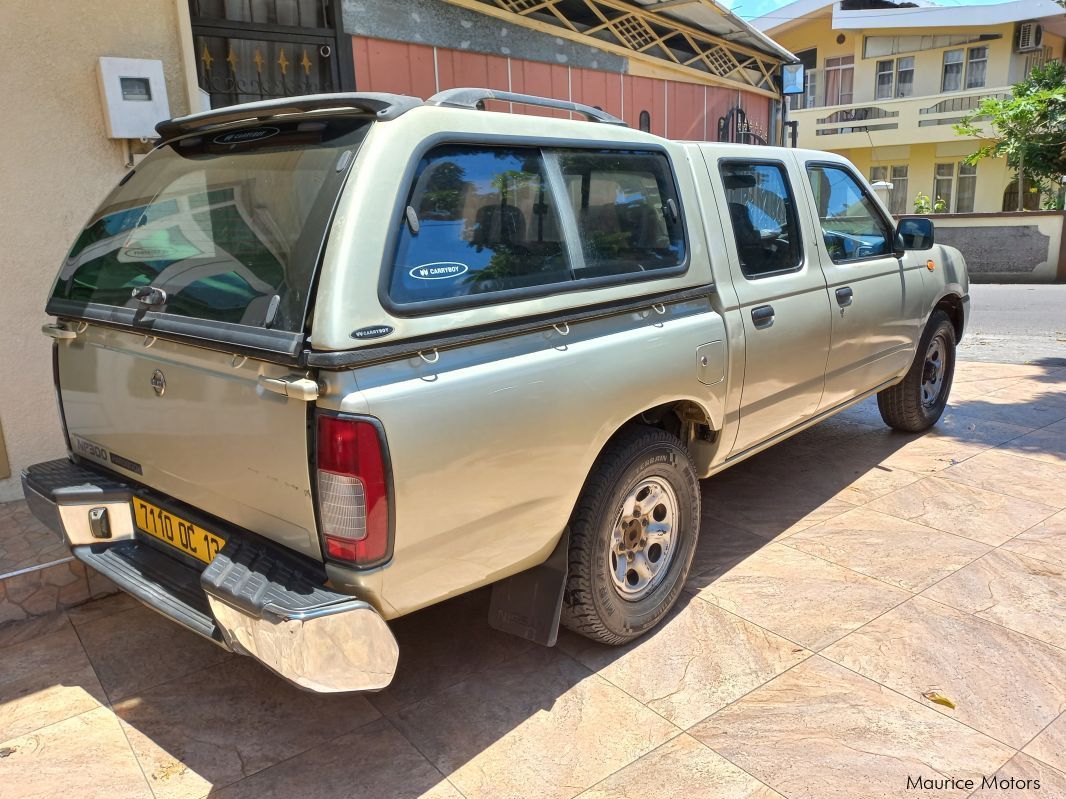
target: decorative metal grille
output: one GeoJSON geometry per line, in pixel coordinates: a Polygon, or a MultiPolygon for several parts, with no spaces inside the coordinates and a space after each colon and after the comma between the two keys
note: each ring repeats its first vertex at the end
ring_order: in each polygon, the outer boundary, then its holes
{"type": "Polygon", "coordinates": [[[210,95],[211,107],[217,107],[273,98],[348,90],[354,87],[350,49],[335,21],[336,8],[332,0],[189,0],[197,59],[198,86],[210,95]]]}

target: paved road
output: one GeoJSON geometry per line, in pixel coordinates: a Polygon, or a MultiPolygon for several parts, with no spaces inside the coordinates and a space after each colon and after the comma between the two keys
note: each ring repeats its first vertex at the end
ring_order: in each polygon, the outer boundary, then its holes
{"type": "Polygon", "coordinates": [[[959,348],[960,359],[992,362],[1025,363],[1054,358],[1066,367],[1066,285],[1028,285],[971,284],[971,317],[959,348]]]}

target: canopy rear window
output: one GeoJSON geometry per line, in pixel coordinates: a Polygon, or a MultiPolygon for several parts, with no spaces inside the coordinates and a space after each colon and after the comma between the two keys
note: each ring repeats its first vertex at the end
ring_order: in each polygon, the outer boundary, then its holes
{"type": "Polygon", "coordinates": [[[186,332],[200,322],[207,338],[238,339],[241,328],[257,329],[260,343],[270,340],[269,330],[289,336],[303,333],[312,281],[335,202],[355,150],[369,126],[365,120],[340,118],[294,120],[187,137],[165,145],[145,159],[105,200],[76,241],[60,271],[48,309],[52,314],[146,324],[165,332],[170,321],[186,332]],[[147,308],[131,294],[144,286],[161,290],[166,299],[147,308]]]}

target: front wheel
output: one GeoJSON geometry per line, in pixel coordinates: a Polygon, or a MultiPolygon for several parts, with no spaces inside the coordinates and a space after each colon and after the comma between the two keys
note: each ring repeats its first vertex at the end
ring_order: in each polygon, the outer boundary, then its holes
{"type": "Polygon", "coordinates": [[[640,426],[623,431],[605,449],[594,466],[571,517],[568,574],[561,621],[569,629],[606,644],[624,644],[655,626],[676,602],[686,580],[697,541],[700,515],[700,497],[695,471],[686,449],[678,438],[660,429],[640,426]]]}
{"type": "Polygon", "coordinates": [[[942,311],[934,311],[921,338],[915,359],[903,380],[899,383],[878,393],[877,398],[879,411],[885,423],[897,430],[908,432],[921,432],[933,426],[944,412],[952,384],[956,354],[955,330],[950,318],[942,311]]]}

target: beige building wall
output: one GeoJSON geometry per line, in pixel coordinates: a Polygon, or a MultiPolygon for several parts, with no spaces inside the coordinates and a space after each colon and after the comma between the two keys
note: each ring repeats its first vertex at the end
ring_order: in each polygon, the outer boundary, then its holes
{"type": "Polygon", "coordinates": [[[172,115],[185,114],[188,102],[179,20],[179,0],[109,0],[100,3],[77,0],[1,0],[0,23],[4,44],[2,49],[4,121],[0,128],[0,152],[3,156],[0,185],[4,206],[0,219],[0,274],[3,278],[0,305],[0,421],[12,476],[0,481],[0,502],[20,496],[19,470],[34,461],[62,456],[65,451],[52,385],[50,341],[40,333],[47,295],[62,258],[92,211],[126,171],[123,142],[107,138],[96,73],[99,56],[162,59],[172,115]]]}

